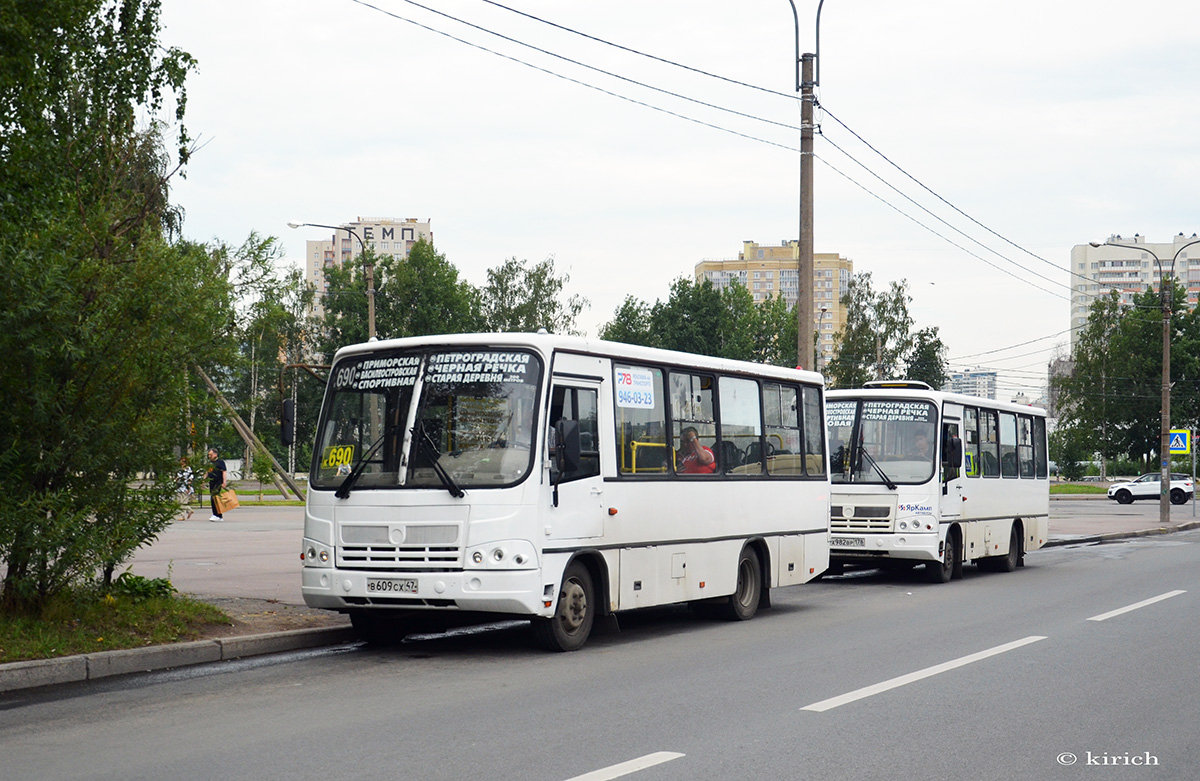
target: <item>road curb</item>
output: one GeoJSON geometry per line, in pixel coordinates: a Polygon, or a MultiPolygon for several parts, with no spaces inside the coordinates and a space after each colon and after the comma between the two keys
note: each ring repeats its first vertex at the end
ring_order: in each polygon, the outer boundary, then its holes
{"type": "Polygon", "coordinates": [[[1161,527],[1125,532],[1115,532],[1093,535],[1083,535],[1052,538],[1043,544],[1042,548],[1082,544],[1102,543],[1124,539],[1137,538],[1185,531],[1200,528],[1200,521],[1183,523],[1177,526],[1167,527],[1161,527]]]}
{"type": "Polygon", "coordinates": [[[168,669],[356,641],[358,637],[351,627],[323,627],[146,647],[47,659],[0,664],[0,693],[132,673],[168,669]]]}

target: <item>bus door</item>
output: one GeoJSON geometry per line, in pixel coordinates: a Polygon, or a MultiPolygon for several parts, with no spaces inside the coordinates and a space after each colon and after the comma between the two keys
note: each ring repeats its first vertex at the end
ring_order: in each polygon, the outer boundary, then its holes
{"type": "Polygon", "coordinates": [[[557,505],[549,507],[546,517],[547,538],[554,540],[596,538],[602,536],[607,511],[604,502],[604,485],[601,475],[601,442],[599,421],[600,377],[567,376],[559,374],[561,357],[555,363],[556,371],[552,378],[546,430],[549,474],[545,503],[552,504],[551,496],[557,494],[557,505]],[[580,459],[576,468],[560,473],[555,452],[555,425],[561,420],[575,421],[578,425],[580,444],[580,459]]]}
{"type": "Polygon", "coordinates": [[[963,445],[961,437],[961,422],[947,417],[942,423],[939,474],[942,487],[941,494],[941,518],[953,520],[963,516],[963,503],[968,500],[965,473],[963,466],[963,445]]]}

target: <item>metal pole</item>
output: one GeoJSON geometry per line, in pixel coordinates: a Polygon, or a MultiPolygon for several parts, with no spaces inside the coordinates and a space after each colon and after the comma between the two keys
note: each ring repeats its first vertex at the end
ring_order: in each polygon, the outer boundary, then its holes
{"type": "Polygon", "coordinates": [[[1162,305],[1162,338],[1163,342],[1162,359],[1161,439],[1160,448],[1161,472],[1160,497],[1160,524],[1166,526],[1170,520],[1170,506],[1169,502],[1170,486],[1170,295],[1166,287],[1166,276],[1160,260],[1160,294],[1162,305]]]}

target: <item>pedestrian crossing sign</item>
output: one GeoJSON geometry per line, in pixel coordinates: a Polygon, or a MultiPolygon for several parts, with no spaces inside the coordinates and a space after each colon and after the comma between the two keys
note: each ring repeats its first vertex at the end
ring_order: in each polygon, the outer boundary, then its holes
{"type": "Polygon", "coordinates": [[[1190,430],[1184,430],[1172,429],[1169,433],[1169,452],[1172,454],[1188,454],[1191,452],[1190,441],[1190,430]]]}

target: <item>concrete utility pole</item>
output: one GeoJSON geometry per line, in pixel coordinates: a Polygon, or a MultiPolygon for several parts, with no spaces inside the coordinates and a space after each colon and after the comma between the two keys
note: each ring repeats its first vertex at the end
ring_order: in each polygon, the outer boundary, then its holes
{"type": "Polygon", "coordinates": [[[814,303],[813,182],[813,161],[814,91],[813,68],[816,55],[807,52],[802,55],[801,106],[801,161],[800,224],[798,278],[797,317],[798,361],[800,366],[810,370],[815,369],[814,320],[813,308],[814,303]]]}
{"type": "Polygon", "coordinates": [[[815,96],[815,87],[819,85],[819,67],[820,15],[824,0],[819,0],[816,15],[815,53],[800,54],[798,15],[794,0],[789,0],[793,13],[795,25],[796,53],[796,91],[801,93],[801,165],[800,220],[798,246],[798,281],[796,310],[797,328],[798,364],[805,369],[816,370],[815,347],[813,259],[813,143],[815,96]]]}

